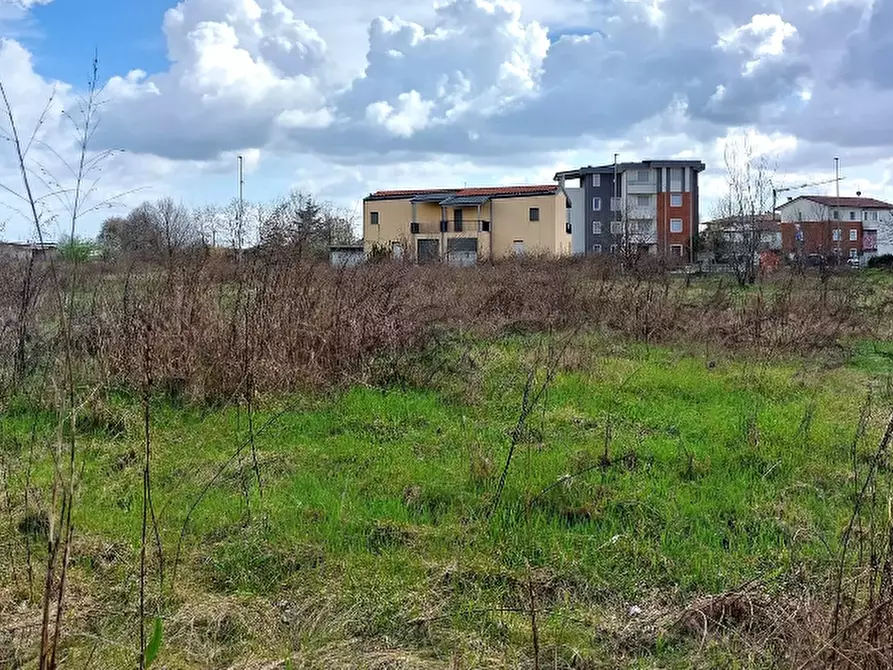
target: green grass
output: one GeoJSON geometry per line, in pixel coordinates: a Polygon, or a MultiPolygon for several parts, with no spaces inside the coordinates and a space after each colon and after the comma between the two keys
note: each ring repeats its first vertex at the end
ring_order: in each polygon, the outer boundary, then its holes
{"type": "MultiPolygon", "coordinates": [[[[588,335],[570,344],[542,404],[531,415],[512,462],[500,506],[488,517],[521,403],[528,368],[546,357],[546,337],[518,337],[459,345],[446,356],[459,362],[424,388],[354,388],[332,395],[264,399],[254,418],[262,491],[256,486],[249,448],[210,488],[187,525],[180,573],[171,591],[171,563],[187,513],[206,480],[248,436],[245,410],[185,407],[158,397],[152,405],[153,495],[166,555],[166,638],[157,666],[171,668],[225,667],[249,659],[295,659],[295,667],[336,667],[335,657],[361,659],[342,667],[373,667],[373,654],[403,650],[403,667],[447,667],[455,656],[467,667],[512,667],[530,660],[530,624],[526,609],[528,577],[537,592],[543,649],[567,665],[576,656],[594,667],[689,667],[696,655],[703,667],[734,667],[735,642],[698,651],[700,641],[668,630],[624,646],[628,607],[676,611],[703,594],[723,592],[755,578],[781,585],[792,575],[823,583],[852,505],[851,445],[869,388],[874,392],[872,427],[857,449],[866,459],[878,439],[887,392],[890,345],[857,345],[849,366],[825,370],[820,362],[764,362],[706,358],[668,349],[627,346],[588,335]]],[[[102,667],[116,667],[134,642],[135,580],[141,522],[141,409],[135,400],[120,396],[103,401],[102,420],[82,424],[83,475],[76,515],[80,551],[75,553],[75,603],[79,597],[93,636],[105,640],[96,653],[102,667]]],[[[48,416],[19,411],[3,418],[11,490],[21,490],[29,436],[35,427],[40,455],[51,438],[48,416]]],[[[84,658],[93,638],[72,637],[72,658],[84,658]]],[[[39,483],[50,480],[50,462],[41,457],[32,476],[39,483]]],[[[4,577],[8,588],[22,595],[23,580],[4,577]]]]}

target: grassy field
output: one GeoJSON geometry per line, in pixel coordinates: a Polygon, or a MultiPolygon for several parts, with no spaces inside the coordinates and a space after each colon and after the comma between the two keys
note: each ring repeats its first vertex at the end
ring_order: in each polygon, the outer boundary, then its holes
{"type": "MultiPolygon", "coordinates": [[[[245,406],[212,407],[157,393],[149,406],[154,505],[164,569],[154,539],[149,546],[151,609],[162,613],[165,640],[155,668],[515,668],[589,668],[786,667],[811,642],[799,616],[821,616],[831,604],[830,584],[860,478],[872,460],[893,398],[891,345],[861,341],[836,353],[805,359],[720,355],[706,347],[648,347],[590,333],[453,339],[439,349],[389,364],[383,382],[324,393],[265,396],[249,416],[245,406]],[[510,451],[513,455],[499,500],[496,491],[510,451]],[[710,604],[721,603],[722,617],[710,613],[710,604]]],[[[79,424],[81,469],[65,653],[66,667],[133,667],[138,640],[136,590],[139,560],[144,409],[138,396],[109,392],[91,399],[79,424]]],[[[3,524],[8,557],[0,578],[0,668],[28,663],[41,613],[28,592],[40,592],[46,528],[36,511],[49,501],[30,500],[31,517],[10,515],[3,524]],[[33,583],[30,587],[23,542],[33,554],[33,583]]],[[[1,421],[7,510],[31,479],[31,490],[48,491],[53,463],[39,455],[28,471],[29,453],[46,454],[55,439],[52,417],[23,404],[10,407],[1,421]]],[[[885,497],[889,480],[883,467],[875,485],[885,497]]]]}

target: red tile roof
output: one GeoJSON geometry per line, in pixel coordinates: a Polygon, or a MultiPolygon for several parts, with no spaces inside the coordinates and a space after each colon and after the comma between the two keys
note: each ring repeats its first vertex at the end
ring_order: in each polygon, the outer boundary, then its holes
{"type": "Polygon", "coordinates": [[[556,194],[560,187],[556,184],[546,184],[544,185],[527,185],[488,187],[454,188],[409,189],[399,190],[383,190],[372,193],[369,198],[398,198],[441,193],[462,196],[510,196],[532,194],[556,194]]]}
{"type": "Polygon", "coordinates": [[[797,199],[806,199],[828,207],[864,208],[869,209],[893,209],[893,204],[888,203],[874,198],[862,197],[842,197],[838,198],[834,196],[801,196],[797,199]]]}
{"type": "Polygon", "coordinates": [[[518,195],[548,193],[557,193],[559,189],[558,184],[548,184],[544,185],[534,185],[491,187],[485,187],[465,188],[459,191],[456,195],[463,196],[483,196],[518,195]]]}
{"type": "Polygon", "coordinates": [[[453,194],[461,190],[454,188],[431,188],[427,189],[413,189],[391,190],[382,190],[372,193],[370,197],[410,197],[418,195],[434,194],[439,193],[449,193],[453,194]]]}

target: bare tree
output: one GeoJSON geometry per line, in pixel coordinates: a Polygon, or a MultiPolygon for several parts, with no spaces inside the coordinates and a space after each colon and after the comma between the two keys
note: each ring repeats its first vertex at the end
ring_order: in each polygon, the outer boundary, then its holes
{"type": "Polygon", "coordinates": [[[126,255],[147,260],[169,259],[181,252],[200,245],[201,237],[197,223],[198,219],[183,205],[175,202],[169,198],[164,198],[154,203],[146,202],[132,210],[126,218],[112,217],[103,222],[98,239],[108,256],[126,255]]]}
{"type": "Polygon", "coordinates": [[[344,210],[337,208],[333,203],[315,198],[313,195],[298,191],[294,191],[286,197],[260,209],[258,235],[261,246],[271,249],[288,249],[296,254],[299,259],[310,256],[319,256],[327,254],[329,246],[334,243],[344,243],[353,241],[355,223],[351,214],[344,210]]]}
{"type": "Polygon", "coordinates": [[[176,203],[170,198],[164,198],[150,206],[150,210],[155,219],[154,224],[160,235],[165,255],[169,258],[179,252],[195,246],[198,241],[198,234],[189,210],[181,203],[176,203]]]}
{"type": "Polygon", "coordinates": [[[724,154],[727,190],[719,200],[716,207],[716,218],[721,224],[719,232],[714,231],[715,250],[732,268],[740,286],[755,283],[759,267],[759,252],[765,248],[764,237],[767,223],[775,223],[775,213],[771,211],[773,181],[774,173],[766,157],[757,153],[747,139],[727,143],[724,154]]]}

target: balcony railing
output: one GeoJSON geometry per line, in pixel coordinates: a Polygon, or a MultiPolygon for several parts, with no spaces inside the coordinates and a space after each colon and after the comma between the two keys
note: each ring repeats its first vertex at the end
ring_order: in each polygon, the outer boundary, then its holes
{"type": "Polygon", "coordinates": [[[463,219],[460,221],[453,220],[431,221],[418,221],[410,222],[410,233],[414,235],[437,235],[443,233],[469,233],[490,232],[490,221],[481,219],[463,219]]]}

